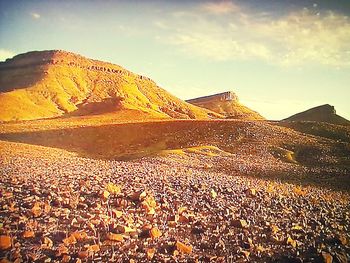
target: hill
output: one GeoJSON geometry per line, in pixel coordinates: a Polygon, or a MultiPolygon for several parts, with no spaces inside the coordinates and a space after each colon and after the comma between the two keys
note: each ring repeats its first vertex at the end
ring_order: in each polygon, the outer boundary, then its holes
{"type": "Polygon", "coordinates": [[[229,91],[230,92],[225,92],[208,96],[201,97],[188,100],[186,101],[192,104],[215,112],[225,116],[227,118],[237,119],[256,120],[260,120],[264,119],[260,114],[256,112],[241,104],[238,99],[237,95],[233,92],[229,91]]]}
{"type": "Polygon", "coordinates": [[[279,123],[282,126],[287,127],[300,132],[326,138],[333,140],[345,142],[350,143],[350,126],[340,125],[333,124],[325,122],[305,121],[296,121],[288,122],[284,121],[279,123]]]}
{"type": "Polygon", "coordinates": [[[290,117],[283,120],[284,121],[309,121],[324,122],[339,125],[350,125],[350,121],[336,114],[336,111],[334,107],[328,104],[318,106],[302,112],[296,114],[290,117]]]}
{"type": "Polygon", "coordinates": [[[148,78],[131,72],[117,65],[90,59],[73,53],[57,50],[49,51],[36,51],[18,55],[0,64],[0,104],[2,108],[0,115],[0,121],[30,120],[66,116],[81,116],[112,113],[125,114],[131,118],[140,114],[155,118],[164,118],[205,119],[211,117],[220,117],[220,115],[192,105],[177,98],[158,86],[155,82],[148,78]]]}

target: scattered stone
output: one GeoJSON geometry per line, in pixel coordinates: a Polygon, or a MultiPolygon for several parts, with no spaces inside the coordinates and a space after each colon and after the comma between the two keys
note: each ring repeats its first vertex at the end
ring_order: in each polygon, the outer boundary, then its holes
{"type": "Polygon", "coordinates": [[[192,246],[187,245],[179,241],[178,242],[177,240],[176,245],[177,250],[183,253],[188,254],[192,253],[192,246]]]}
{"type": "Polygon", "coordinates": [[[12,245],[11,242],[12,241],[10,236],[2,235],[0,237],[0,250],[6,250],[10,248],[11,248],[12,245]]]}
{"type": "Polygon", "coordinates": [[[333,262],[333,258],[330,253],[324,252],[322,252],[322,258],[324,263],[331,263],[333,262]]]}
{"type": "Polygon", "coordinates": [[[238,219],[240,220],[233,220],[232,225],[235,227],[242,228],[246,228],[248,227],[248,223],[244,220],[242,219],[238,219]]]}
{"type": "MultiPolygon", "coordinates": [[[[331,255],[333,262],[347,262],[348,236],[346,230],[350,229],[349,194],[311,186],[303,186],[300,194],[295,193],[294,185],[251,177],[242,176],[243,172],[231,169],[220,170],[223,164],[227,168],[233,160],[218,156],[209,158],[202,156],[193,158],[189,154],[179,160],[168,158],[144,158],[140,160],[124,162],[92,159],[62,155],[56,158],[45,156],[26,158],[0,154],[0,219],[0,234],[11,238],[6,249],[0,239],[0,249],[14,261],[18,258],[23,261],[51,262],[55,261],[84,262],[92,260],[99,262],[117,261],[129,262],[131,258],[136,262],[150,261],[159,262],[192,262],[196,261],[229,262],[267,262],[283,258],[285,262],[316,262],[323,259],[321,251],[331,255]],[[195,168],[209,161],[215,169],[205,170],[195,168]],[[25,231],[33,231],[34,237],[23,238],[25,231]],[[213,188],[217,194],[214,198],[210,193],[213,188]],[[108,197],[103,197],[103,191],[109,192],[108,197]],[[40,256],[32,252],[40,250],[40,256]],[[255,195],[249,189],[256,190],[255,195]]],[[[269,157],[261,162],[248,156],[241,165],[247,172],[252,171],[259,165],[265,165],[269,157]]],[[[236,165],[243,160],[238,157],[236,165]]]]}
{"type": "Polygon", "coordinates": [[[286,242],[287,245],[291,245],[294,249],[297,245],[297,244],[296,240],[292,239],[289,235],[286,242]]]}
{"type": "Polygon", "coordinates": [[[256,196],[256,189],[252,188],[250,188],[246,190],[246,192],[247,196],[254,197],[256,196]]]}
{"type": "Polygon", "coordinates": [[[124,239],[122,235],[121,234],[109,233],[107,236],[107,238],[111,241],[115,241],[122,242],[124,239]]]}

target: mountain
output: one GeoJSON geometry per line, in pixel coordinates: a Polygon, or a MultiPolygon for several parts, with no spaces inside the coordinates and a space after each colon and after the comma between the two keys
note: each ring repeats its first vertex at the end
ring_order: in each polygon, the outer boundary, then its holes
{"type": "Polygon", "coordinates": [[[130,117],[143,115],[155,118],[207,119],[211,117],[223,117],[213,112],[194,106],[179,99],[158,86],[155,82],[147,77],[136,74],[114,64],[90,59],[74,53],[58,50],[49,51],[34,51],[19,55],[0,63],[0,102],[1,108],[0,121],[29,120],[57,117],[81,116],[101,114],[123,114],[130,117]]]}
{"type": "Polygon", "coordinates": [[[282,121],[307,121],[324,122],[339,125],[350,125],[350,121],[336,114],[336,111],[334,107],[328,104],[318,106],[291,116],[291,117],[285,119],[282,121]]]}
{"type": "Polygon", "coordinates": [[[238,99],[237,95],[234,92],[230,91],[229,92],[225,92],[208,96],[201,97],[192,99],[185,101],[192,104],[215,112],[225,116],[226,118],[239,119],[256,120],[260,120],[265,119],[260,114],[256,112],[241,104],[238,99]]]}

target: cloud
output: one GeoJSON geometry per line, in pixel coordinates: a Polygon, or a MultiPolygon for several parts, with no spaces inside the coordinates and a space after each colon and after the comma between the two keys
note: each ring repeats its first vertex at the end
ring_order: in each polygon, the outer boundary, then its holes
{"type": "Polygon", "coordinates": [[[11,58],[17,54],[9,50],[1,49],[0,50],[0,61],[4,61],[8,58],[11,58]]]}
{"type": "Polygon", "coordinates": [[[176,46],[191,56],[200,56],[215,60],[248,60],[252,59],[265,61],[272,64],[285,65],[303,65],[308,63],[339,67],[350,66],[350,21],[349,17],[330,11],[319,13],[307,9],[297,10],[276,18],[268,13],[246,11],[242,8],[230,7],[230,2],[216,2],[201,5],[200,8],[205,8],[213,13],[224,13],[228,16],[218,16],[218,19],[213,19],[206,13],[189,10],[181,13],[181,18],[178,11],[173,17],[166,20],[167,28],[161,28],[168,30],[162,34],[161,40],[176,46]]]}
{"type": "Polygon", "coordinates": [[[33,12],[34,13],[30,13],[31,17],[34,19],[40,19],[41,15],[39,13],[33,12]]]}
{"type": "Polygon", "coordinates": [[[155,26],[161,29],[168,29],[169,28],[164,21],[155,21],[154,24],[155,26]]]}
{"type": "Polygon", "coordinates": [[[239,9],[239,7],[232,2],[230,1],[218,1],[216,2],[209,2],[205,3],[200,6],[202,10],[206,11],[210,13],[219,15],[221,14],[225,14],[238,11],[239,9]]]}

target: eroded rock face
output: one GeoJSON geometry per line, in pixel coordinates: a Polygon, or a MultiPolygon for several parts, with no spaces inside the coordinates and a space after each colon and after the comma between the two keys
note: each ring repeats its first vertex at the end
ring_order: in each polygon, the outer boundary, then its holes
{"type": "Polygon", "coordinates": [[[202,107],[223,115],[228,118],[239,119],[255,120],[259,120],[264,119],[260,114],[254,111],[243,105],[239,102],[238,97],[234,92],[230,91],[207,96],[197,98],[193,99],[187,100],[187,102],[197,106],[202,107]]]}
{"type": "Polygon", "coordinates": [[[211,95],[197,98],[188,100],[186,101],[193,104],[199,103],[203,103],[213,101],[231,101],[238,102],[238,97],[234,92],[230,91],[226,92],[211,95]]]}
{"type": "Polygon", "coordinates": [[[220,115],[194,106],[183,101],[170,94],[155,83],[150,78],[133,73],[117,65],[105,62],[89,59],[74,53],[58,50],[36,51],[18,55],[13,58],[0,63],[0,102],[2,109],[0,116],[0,121],[27,120],[55,117],[66,115],[84,115],[112,113],[128,110],[139,112],[157,118],[201,118],[205,119],[211,116],[220,117],[220,115]],[[111,107],[104,102],[118,98],[118,107],[111,107]],[[96,110],[91,112],[91,107],[96,110]],[[93,107],[88,106],[93,103],[93,107]]]}

